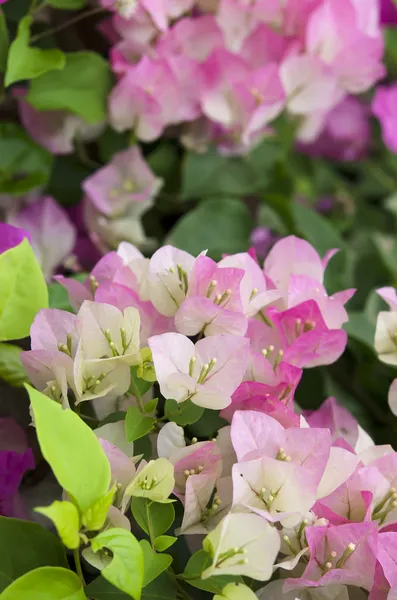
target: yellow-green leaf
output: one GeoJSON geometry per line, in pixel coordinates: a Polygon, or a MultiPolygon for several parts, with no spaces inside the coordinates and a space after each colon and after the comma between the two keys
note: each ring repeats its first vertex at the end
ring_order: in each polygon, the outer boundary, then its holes
{"type": "Polygon", "coordinates": [[[70,501],[54,501],[50,506],[44,507],[39,507],[35,508],[35,511],[49,518],[53,522],[62,541],[67,548],[72,549],[76,549],[80,546],[79,530],[80,526],[79,519],[79,514],[77,509],[70,501]]]}

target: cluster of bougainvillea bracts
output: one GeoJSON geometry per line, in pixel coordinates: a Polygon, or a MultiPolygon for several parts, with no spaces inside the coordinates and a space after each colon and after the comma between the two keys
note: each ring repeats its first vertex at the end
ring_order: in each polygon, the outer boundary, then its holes
{"type": "Polygon", "coordinates": [[[83,283],[60,275],[55,278],[68,290],[71,305],[78,311],[77,315],[56,309],[46,309],[39,312],[31,329],[31,351],[22,354],[24,365],[34,384],[57,400],[67,403],[68,389],[72,389],[78,402],[97,398],[122,396],[130,388],[130,367],[142,363],[141,350],[149,346],[162,396],[180,402],[189,400],[201,407],[225,410],[225,417],[230,418],[236,409],[256,407],[257,397],[265,397],[270,406],[280,405],[284,409],[292,405],[294,391],[301,377],[301,369],[335,362],[346,346],[346,334],[342,328],[348,317],[344,306],[355,290],[344,290],[329,297],[323,285],[324,269],[335,251],[331,251],[322,259],[308,242],[292,236],[277,242],[267,256],[262,270],[253,252],[227,256],[217,263],[203,253],[196,257],[170,246],[161,247],[149,260],[128,243],[122,243],[117,251],[103,257],[83,283]]]}
{"type": "Polygon", "coordinates": [[[299,139],[310,141],[315,140],[323,128],[328,113],[350,94],[357,94],[365,91],[385,74],[381,61],[383,46],[379,22],[379,2],[372,0],[363,2],[334,0],[289,0],[284,3],[268,0],[253,3],[242,0],[199,1],[191,0],[148,2],[103,0],[102,5],[116,13],[105,29],[115,42],[111,52],[112,68],[120,78],[110,98],[110,117],[113,127],[120,131],[134,128],[139,140],[154,141],[168,126],[191,123],[182,136],[189,144],[200,145],[206,140],[213,140],[226,149],[246,149],[266,133],[269,124],[285,109],[300,122],[299,139]]]}
{"type": "MultiPolygon", "coordinates": [[[[99,25],[111,45],[110,59],[117,81],[109,100],[109,117],[111,126],[118,131],[132,130],[139,141],[152,141],[160,137],[167,128],[188,147],[200,150],[214,142],[222,152],[245,153],[263,137],[271,133],[271,123],[286,110],[296,125],[298,139],[319,154],[350,160],[361,156],[369,141],[368,107],[351,96],[367,91],[385,75],[385,69],[382,63],[383,43],[379,0],[257,0],[253,3],[248,0],[101,0],[100,5],[114,14],[99,25]]],[[[24,101],[24,90],[17,88],[14,94],[18,101],[22,122],[33,138],[56,154],[72,153],[74,140],[91,140],[100,132],[101,125],[89,126],[80,118],[59,110],[39,113],[24,101]]],[[[383,122],[385,117],[385,95],[376,102],[374,112],[383,122]]],[[[389,113],[394,113],[391,95],[389,113]]]]}

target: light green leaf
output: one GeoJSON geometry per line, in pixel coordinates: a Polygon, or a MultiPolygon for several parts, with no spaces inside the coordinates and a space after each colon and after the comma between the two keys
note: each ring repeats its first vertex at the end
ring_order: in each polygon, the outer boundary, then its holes
{"type": "Polygon", "coordinates": [[[26,238],[18,245],[6,251],[0,255],[0,340],[5,341],[23,338],[29,335],[31,325],[38,311],[48,306],[48,293],[45,281],[37,260],[29,243],[26,238]]]}
{"type": "Polygon", "coordinates": [[[66,54],[66,67],[61,71],[48,73],[32,82],[26,99],[38,110],[64,110],[69,111],[80,116],[89,123],[97,123],[105,119],[107,114],[107,97],[112,85],[112,80],[108,63],[99,55],[93,52],[78,52],[66,54]]]}
{"type": "Polygon", "coordinates": [[[38,438],[41,450],[44,457],[50,465],[59,483],[77,502],[83,513],[108,491],[111,476],[109,462],[94,432],[74,413],[68,409],[63,411],[60,405],[26,384],[32,405],[38,438]]]}
{"type": "Polygon", "coordinates": [[[58,567],[42,567],[26,573],[16,580],[0,594],[0,600],[85,600],[86,598],[81,581],[75,573],[69,570],[58,567]]]}
{"type": "Polygon", "coordinates": [[[204,412],[204,408],[201,407],[194,404],[189,400],[182,403],[178,403],[172,399],[167,399],[165,403],[165,415],[168,420],[172,421],[181,426],[189,425],[194,423],[200,419],[204,412]]]}
{"type": "Polygon", "coordinates": [[[116,488],[114,485],[104,496],[95,501],[93,505],[88,508],[89,509],[82,514],[82,524],[90,531],[96,531],[101,529],[105,522],[109,508],[112,504],[116,488]]]}
{"type": "Polygon", "coordinates": [[[126,422],[125,420],[127,442],[132,442],[144,436],[152,430],[156,421],[156,419],[152,417],[142,414],[139,409],[135,406],[130,406],[127,411],[126,422]]]}
{"type": "Polygon", "coordinates": [[[164,535],[160,535],[162,536],[157,537],[154,544],[157,551],[162,552],[167,549],[171,546],[176,542],[178,538],[173,536],[164,535]]]}
{"type": "Polygon", "coordinates": [[[52,166],[53,158],[51,154],[30,139],[22,128],[15,123],[8,122],[4,122],[0,124],[0,193],[10,194],[18,196],[23,194],[36,187],[46,184],[48,180],[52,166]]]}
{"type": "Polygon", "coordinates": [[[144,560],[144,567],[143,588],[156,578],[169,567],[173,560],[170,555],[162,554],[158,554],[151,548],[150,543],[146,540],[141,540],[139,543],[143,552],[144,560]]]}
{"type": "Polygon", "coordinates": [[[224,587],[221,594],[214,596],[213,600],[256,600],[257,597],[253,591],[247,586],[238,582],[230,583],[224,587]]]}
{"type": "Polygon", "coordinates": [[[179,248],[187,251],[194,255],[198,255],[203,249],[208,249],[208,255],[218,261],[224,253],[231,254],[248,250],[250,242],[250,236],[253,226],[252,217],[246,204],[236,199],[226,198],[202,201],[196,208],[185,215],[176,223],[169,236],[169,242],[179,248]]]}
{"type": "Polygon", "coordinates": [[[9,38],[6,20],[3,10],[0,7],[0,72],[4,73],[6,68],[8,51],[9,43],[9,38]]]}
{"type": "Polygon", "coordinates": [[[201,579],[201,573],[211,564],[211,560],[209,554],[203,550],[199,550],[191,556],[185,568],[183,575],[190,585],[199,589],[217,594],[221,594],[225,586],[229,583],[238,581],[239,582],[243,580],[238,576],[225,575],[213,576],[206,579],[205,580],[201,579]]]}
{"type": "Polygon", "coordinates": [[[58,49],[44,50],[37,48],[33,48],[29,46],[30,32],[30,28],[34,18],[30,16],[26,16],[21,19],[18,28],[17,36],[11,45],[9,50],[5,80],[6,87],[18,81],[37,78],[46,73],[53,70],[62,70],[65,66],[65,55],[58,49]]]}
{"type": "Polygon", "coordinates": [[[136,476],[127,488],[125,494],[130,496],[147,498],[155,502],[164,503],[169,502],[168,498],[172,492],[175,484],[174,473],[174,466],[165,458],[149,461],[149,463],[139,470],[136,476]]]}
{"type": "Polygon", "coordinates": [[[69,10],[76,10],[80,9],[84,7],[86,3],[86,0],[46,0],[46,3],[51,6],[58,9],[69,10]]]}
{"type": "Polygon", "coordinates": [[[172,503],[167,504],[152,502],[142,498],[133,497],[131,501],[131,509],[133,517],[144,532],[154,538],[157,538],[167,531],[173,523],[175,518],[175,510],[172,503]]]}
{"type": "Polygon", "coordinates": [[[39,507],[35,508],[35,511],[47,517],[53,522],[62,541],[67,548],[72,549],[77,549],[80,544],[79,531],[80,527],[78,510],[70,501],[54,501],[50,506],[44,507],[39,507]]]}
{"type": "Polygon", "coordinates": [[[0,592],[13,581],[27,572],[43,566],[53,566],[68,567],[65,550],[59,539],[54,534],[38,524],[31,522],[0,516],[0,592]]]}
{"type": "Polygon", "coordinates": [[[144,566],[143,552],[136,538],[128,531],[118,528],[112,528],[101,533],[91,540],[92,549],[96,552],[104,548],[111,550],[113,557],[111,563],[101,571],[102,576],[119,589],[129,595],[135,600],[140,600],[143,580],[144,566]]]}
{"type": "Polygon", "coordinates": [[[0,343],[0,379],[15,387],[22,387],[24,383],[28,381],[28,380],[20,359],[21,350],[18,346],[6,343],[0,343]]]}

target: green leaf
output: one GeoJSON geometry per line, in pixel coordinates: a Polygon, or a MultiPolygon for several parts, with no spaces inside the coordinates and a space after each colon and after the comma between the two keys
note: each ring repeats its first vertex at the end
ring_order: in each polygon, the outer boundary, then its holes
{"type": "Polygon", "coordinates": [[[154,398],[145,404],[144,409],[145,413],[151,413],[155,411],[157,407],[159,398],[154,398]]]}
{"type": "Polygon", "coordinates": [[[129,596],[120,590],[115,587],[109,582],[101,576],[99,576],[86,587],[85,590],[88,598],[98,600],[128,600],[129,596]]]}
{"type": "MultiPolygon", "coordinates": [[[[142,397],[152,386],[154,381],[156,381],[156,377],[152,378],[149,374],[149,379],[143,377],[144,374],[148,375],[144,362],[140,364],[131,368],[131,377],[133,385],[133,392],[135,387],[142,397]]],[[[150,369],[149,373],[152,371],[150,369]]]]}
{"type": "Polygon", "coordinates": [[[204,249],[208,249],[208,254],[215,260],[219,260],[224,253],[231,254],[247,250],[250,243],[250,235],[253,225],[252,217],[248,208],[242,201],[227,198],[202,201],[198,207],[184,215],[175,225],[170,234],[170,243],[181,249],[188,251],[192,254],[197,255],[204,249]]]}
{"type": "Polygon", "coordinates": [[[142,414],[139,409],[135,406],[130,406],[127,411],[126,421],[125,419],[126,433],[127,441],[132,442],[144,436],[152,430],[157,419],[142,414]]]}
{"type": "Polygon", "coordinates": [[[32,406],[38,439],[43,456],[50,465],[59,483],[77,502],[83,514],[97,500],[107,493],[110,482],[110,467],[109,462],[94,432],[74,413],[69,409],[63,411],[60,405],[26,384],[32,406]]]}
{"type": "Polygon", "coordinates": [[[69,10],[77,10],[83,8],[86,4],[86,0],[46,0],[46,3],[51,6],[58,9],[69,10]]]}
{"type": "Polygon", "coordinates": [[[69,111],[80,116],[89,123],[97,123],[106,119],[107,111],[107,97],[112,85],[112,80],[108,63],[98,54],[91,52],[78,52],[66,54],[66,65],[62,71],[48,73],[32,82],[26,99],[38,110],[64,110],[69,111]]]}
{"type": "Polygon", "coordinates": [[[0,193],[15,195],[22,195],[36,187],[46,184],[50,174],[53,159],[49,152],[33,142],[26,134],[22,128],[15,123],[8,122],[0,123],[0,144],[1,148],[0,157],[0,193]]]}
{"type": "Polygon", "coordinates": [[[384,265],[388,270],[393,280],[396,281],[397,279],[397,247],[396,240],[394,235],[386,235],[378,233],[373,235],[372,239],[375,246],[384,265]]]}
{"type": "Polygon", "coordinates": [[[106,547],[112,552],[113,556],[111,563],[102,570],[102,576],[118,588],[136,600],[140,600],[143,580],[144,566],[142,549],[133,534],[123,529],[117,528],[113,528],[101,533],[90,541],[94,552],[106,547]]]}
{"type": "Polygon", "coordinates": [[[73,312],[70,304],[67,290],[57,282],[52,282],[48,285],[49,299],[49,308],[57,308],[55,309],[65,310],[69,312],[73,312]]]}
{"type": "Polygon", "coordinates": [[[47,517],[53,522],[62,541],[67,548],[72,549],[77,549],[80,544],[79,531],[80,527],[78,510],[70,501],[54,501],[50,506],[44,507],[39,507],[35,508],[35,511],[47,517]]]}
{"type": "Polygon", "coordinates": [[[157,538],[167,531],[173,523],[175,518],[175,511],[172,503],[167,504],[152,502],[142,498],[133,497],[131,500],[131,509],[133,517],[144,532],[154,538],[157,538]]]}
{"type": "Polygon", "coordinates": [[[257,190],[255,178],[252,177],[252,172],[242,160],[238,158],[222,156],[216,149],[211,149],[205,153],[200,153],[188,152],[184,161],[182,177],[182,187],[181,192],[184,199],[208,197],[214,197],[219,194],[238,196],[254,193],[257,190]]]}
{"type": "Polygon", "coordinates": [[[155,543],[154,544],[157,551],[162,552],[167,549],[171,546],[176,542],[178,538],[173,536],[163,535],[161,535],[155,539],[155,543]]]}
{"type": "Polygon", "coordinates": [[[116,489],[114,485],[106,494],[94,502],[94,504],[88,508],[89,509],[82,514],[82,524],[90,531],[97,531],[102,528],[106,520],[109,508],[112,504],[116,489]]]}
{"type": "Polygon", "coordinates": [[[181,426],[192,424],[199,420],[204,412],[204,408],[198,406],[194,404],[189,400],[182,403],[178,403],[172,399],[167,399],[165,403],[165,407],[164,409],[166,418],[170,421],[172,421],[181,426]]]}
{"type": "Polygon", "coordinates": [[[6,251],[0,255],[0,340],[5,341],[23,338],[29,335],[31,325],[38,311],[48,306],[48,295],[47,286],[39,265],[30,245],[26,238],[19,245],[6,251]]]}
{"type": "Polygon", "coordinates": [[[144,560],[144,567],[143,588],[156,578],[169,567],[173,560],[171,556],[166,554],[158,554],[151,548],[150,543],[146,540],[141,540],[139,544],[140,544],[143,554],[144,560]]]}
{"type": "Polygon", "coordinates": [[[211,562],[208,553],[203,550],[199,550],[191,556],[184,570],[183,576],[190,585],[202,590],[217,594],[221,594],[223,589],[228,583],[235,582],[241,582],[242,580],[240,576],[223,575],[210,577],[204,580],[201,579],[201,574],[211,562]]]}
{"type": "Polygon", "coordinates": [[[50,71],[63,69],[65,66],[65,55],[58,49],[43,50],[38,48],[33,48],[29,46],[30,32],[30,28],[34,18],[30,16],[24,16],[20,22],[18,28],[17,36],[11,45],[9,50],[5,80],[5,86],[7,87],[18,81],[38,78],[42,75],[50,71]]]}
{"type": "Polygon", "coordinates": [[[16,580],[1,593],[0,600],[20,600],[24,599],[35,600],[85,600],[86,596],[83,589],[82,583],[78,576],[72,571],[58,567],[41,567],[25,574],[16,580]]]}
{"type": "Polygon", "coordinates": [[[140,353],[142,362],[137,366],[136,370],[136,374],[137,378],[143,379],[147,382],[154,383],[157,379],[154,367],[152,353],[149,347],[146,347],[141,349],[140,353]]]}
{"type": "Polygon", "coordinates": [[[20,359],[21,350],[18,346],[4,343],[0,343],[0,379],[1,379],[10,385],[16,387],[22,387],[28,380],[20,359]]]}
{"type": "Polygon", "coordinates": [[[8,51],[9,43],[9,38],[6,20],[3,10],[0,7],[0,73],[4,73],[6,68],[8,51]]]}
{"type": "Polygon", "coordinates": [[[343,329],[347,332],[348,336],[357,340],[363,343],[374,351],[374,346],[375,326],[371,324],[365,312],[361,312],[349,311],[349,318],[348,322],[344,324],[343,329]]]}
{"type": "Polygon", "coordinates": [[[68,567],[64,547],[54,534],[36,523],[0,516],[0,592],[13,581],[27,572],[42,566],[53,566],[68,567]]]}

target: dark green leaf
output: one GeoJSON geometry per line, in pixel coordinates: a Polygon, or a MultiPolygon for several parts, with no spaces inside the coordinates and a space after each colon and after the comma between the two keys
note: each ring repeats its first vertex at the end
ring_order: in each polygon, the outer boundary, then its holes
{"type": "Polygon", "coordinates": [[[79,162],[77,154],[63,156],[56,156],[54,162],[52,173],[48,186],[48,192],[56,198],[59,203],[65,206],[69,206],[77,204],[81,198],[81,187],[83,180],[92,175],[92,170],[79,162]]]}
{"type": "Polygon", "coordinates": [[[26,375],[20,359],[21,348],[15,345],[3,343],[0,343],[0,378],[12,386],[17,387],[22,387],[23,385],[28,379],[26,375]]]}
{"type": "Polygon", "coordinates": [[[364,312],[359,312],[349,311],[349,318],[348,322],[344,324],[344,330],[348,333],[349,337],[353,338],[363,343],[373,350],[375,330],[375,326],[369,322],[367,314],[364,312]]]}
{"type": "Polygon", "coordinates": [[[38,524],[17,519],[8,518],[0,516],[0,592],[13,581],[27,572],[42,566],[53,566],[68,567],[64,547],[55,535],[38,524]]]}
{"type": "Polygon", "coordinates": [[[49,308],[55,309],[66,310],[64,311],[74,312],[70,304],[67,290],[57,282],[53,282],[48,285],[49,299],[49,308]]]}
{"type": "Polygon", "coordinates": [[[167,531],[173,523],[175,518],[175,511],[172,503],[164,504],[163,503],[151,502],[149,500],[141,498],[133,497],[131,500],[131,510],[134,518],[143,531],[154,538],[158,537],[167,531]]]}
{"type": "Polygon", "coordinates": [[[170,233],[170,243],[197,256],[204,249],[208,249],[208,254],[215,260],[219,260],[224,253],[231,254],[247,250],[250,243],[250,235],[253,225],[252,219],[248,208],[243,202],[235,199],[214,199],[201,202],[196,209],[192,210],[180,219],[170,233]]]}
{"type": "Polygon", "coordinates": [[[189,400],[182,403],[178,403],[172,399],[167,399],[165,403],[165,415],[168,420],[182,426],[188,425],[194,423],[200,419],[205,409],[194,404],[189,400]]]}
{"type": "MultiPolygon", "coordinates": [[[[156,580],[152,582],[142,590],[142,600],[176,600],[177,596],[176,591],[169,577],[162,573],[156,580]]],[[[87,586],[85,590],[88,598],[92,598],[96,600],[128,600],[129,596],[128,596],[116,588],[105,579],[100,576],[87,586]]]]}
{"type": "Polygon", "coordinates": [[[54,7],[55,8],[67,10],[76,10],[80,9],[84,7],[86,3],[86,0],[46,0],[47,4],[54,7]]]}
{"type": "Polygon", "coordinates": [[[397,248],[396,239],[394,235],[383,235],[378,233],[373,236],[373,242],[385,267],[387,268],[393,280],[397,282],[397,248]]]}
{"type": "Polygon", "coordinates": [[[209,555],[203,550],[199,550],[191,556],[185,568],[183,575],[187,582],[191,585],[199,589],[216,594],[221,594],[223,589],[228,583],[236,581],[242,581],[241,577],[228,575],[213,576],[206,579],[201,579],[201,574],[204,570],[211,562],[209,555]]]}
{"type": "Polygon", "coordinates": [[[252,177],[252,172],[241,159],[222,156],[216,149],[211,149],[207,152],[202,154],[191,152],[187,153],[183,167],[182,180],[182,196],[186,199],[208,197],[214,197],[219,194],[237,196],[250,194],[256,192],[255,178],[252,177]]]}
{"type": "Polygon", "coordinates": [[[139,409],[135,406],[130,406],[127,411],[126,422],[125,420],[126,433],[126,437],[128,442],[132,442],[144,436],[152,430],[156,419],[142,414],[139,409]]]}
{"type": "Polygon", "coordinates": [[[98,54],[91,52],[78,52],[66,54],[66,67],[61,71],[48,73],[32,82],[26,99],[38,110],[64,110],[69,111],[80,116],[89,123],[97,123],[106,119],[107,109],[107,97],[112,85],[112,80],[108,63],[98,54]]]}
{"type": "Polygon", "coordinates": [[[62,70],[65,66],[65,55],[59,49],[43,50],[29,46],[30,32],[30,27],[33,21],[33,17],[29,16],[25,16],[19,23],[17,37],[12,43],[9,50],[5,80],[6,87],[17,81],[35,79],[48,72],[55,70],[62,70]]]}
{"type": "Polygon", "coordinates": [[[128,133],[119,133],[108,127],[103,133],[97,140],[98,151],[100,159],[105,163],[110,162],[112,158],[115,154],[128,148],[128,133]]]}
{"type": "Polygon", "coordinates": [[[0,144],[1,148],[0,157],[0,193],[17,195],[21,195],[32,189],[45,184],[49,177],[52,165],[52,157],[47,151],[36,144],[29,138],[21,127],[14,123],[4,122],[0,124],[0,144]]]}
{"type": "Polygon", "coordinates": [[[3,10],[0,7],[0,73],[4,73],[6,68],[8,51],[9,43],[9,38],[6,20],[3,10]]]}
{"type": "Polygon", "coordinates": [[[172,562],[172,556],[165,554],[157,554],[151,547],[147,540],[141,540],[140,545],[142,549],[144,558],[144,571],[143,588],[159,576],[164,571],[169,567],[172,562]]]}

